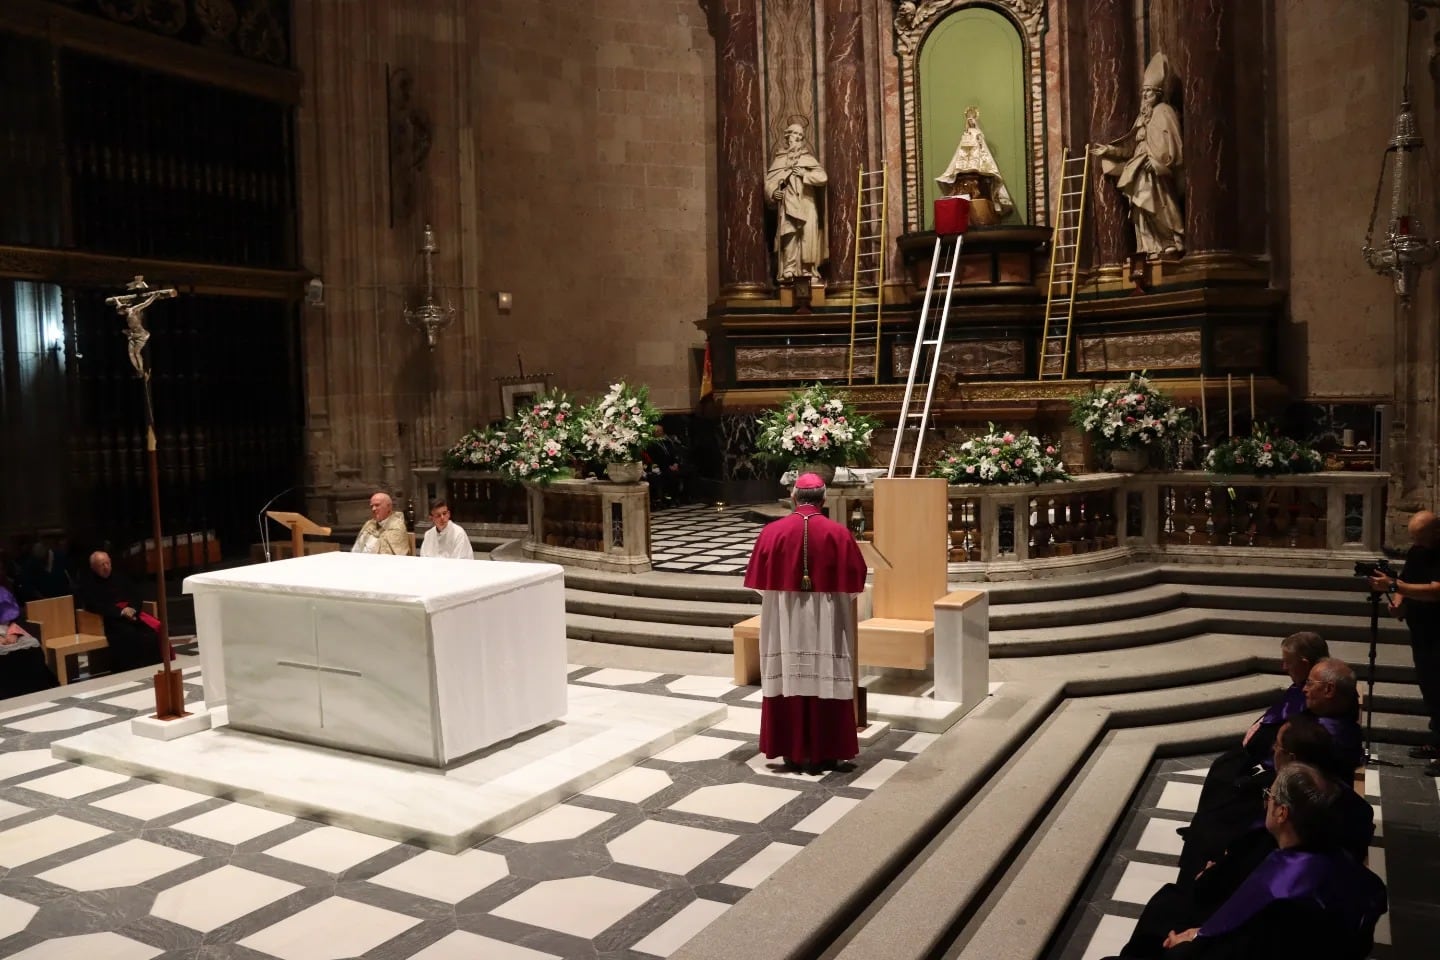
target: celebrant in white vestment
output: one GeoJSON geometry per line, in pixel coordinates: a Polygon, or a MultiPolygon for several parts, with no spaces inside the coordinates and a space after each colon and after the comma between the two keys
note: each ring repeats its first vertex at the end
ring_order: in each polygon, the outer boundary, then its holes
{"type": "Polygon", "coordinates": [[[431,503],[429,516],[433,526],[424,534],[419,556],[426,557],[473,560],[474,554],[468,535],[458,524],[451,521],[449,508],[446,500],[438,499],[431,503]]]}
{"type": "Polygon", "coordinates": [[[382,554],[410,556],[411,548],[408,533],[403,515],[394,511],[392,498],[384,492],[377,492],[370,498],[370,509],[372,516],[361,528],[351,549],[351,553],[382,554]]]}
{"type": "Polygon", "coordinates": [[[760,647],[762,686],[760,749],[767,757],[782,757],[788,766],[812,772],[837,768],[858,754],[854,698],[853,659],[856,653],[857,627],[853,596],[863,592],[867,566],[849,530],[821,514],[826,486],[819,476],[809,472],[797,478],[793,496],[796,510],[788,517],[770,523],[761,532],[750,559],[744,585],[761,593],[760,647]]]}

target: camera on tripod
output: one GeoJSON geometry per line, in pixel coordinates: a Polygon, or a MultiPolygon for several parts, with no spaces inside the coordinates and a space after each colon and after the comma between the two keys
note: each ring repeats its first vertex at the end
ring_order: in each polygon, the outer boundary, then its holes
{"type": "Polygon", "coordinates": [[[1395,579],[1398,575],[1397,571],[1391,566],[1387,557],[1375,560],[1356,561],[1354,565],[1354,576],[1368,579],[1379,573],[1395,579]]]}

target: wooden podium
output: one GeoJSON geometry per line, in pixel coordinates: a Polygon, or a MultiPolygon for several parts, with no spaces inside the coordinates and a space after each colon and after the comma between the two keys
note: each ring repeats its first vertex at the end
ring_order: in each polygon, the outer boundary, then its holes
{"type": "Polygon", "coordinates": [[[305,557],[304,539],[305,535],[329,536],[332,528],[317,524],[299,513],[279,511],[267,511],[266,516],[290,530],[293,557],[305,557]]]}
{"type": "Polygon", "coordinates": [[[874,553],[878,553],[879,564],[868,554],[874,574],[872,617],[859,624],[860,661],[865,665],[925,670],[934,655],[934,604],[947,594],[947,481],[939,478],[893,479],[874,480],[874,553]]]}

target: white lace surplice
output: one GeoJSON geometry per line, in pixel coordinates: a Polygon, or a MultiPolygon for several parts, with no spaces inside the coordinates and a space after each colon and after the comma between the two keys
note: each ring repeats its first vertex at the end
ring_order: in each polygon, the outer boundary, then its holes
{"type": "Polygon", "coordinates": [[[857,636],[853,599],[851,594],[762,590],[760,656],[762,696],[810,696],[828,699],[851,699],[853,695],[853,658],[857,636]]]}

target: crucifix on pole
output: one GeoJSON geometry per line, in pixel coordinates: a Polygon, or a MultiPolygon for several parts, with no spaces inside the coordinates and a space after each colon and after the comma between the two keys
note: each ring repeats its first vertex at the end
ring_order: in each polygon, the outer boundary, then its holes
{"type": "Polygon", "coordinates": [[[127,293],[107,298],[106,304],[112,306],[125,318],[129,360],[143,388],[146,420],[146,446],[155,562],[158,620],[157,632],[162,656],[162,669],[154,677],[157,719],[168,720],[185,716],[182,674],[173,668],[173,651],[169,640],[165,577],[165,553],[163,548],[154,411],[151,390],[151,373],[144,351],[151,334],[143,325],[145,310],[157,301],[179,296],[174,288],[151,289],[142,276],[137,276],[127,284],[127,293]]]}

